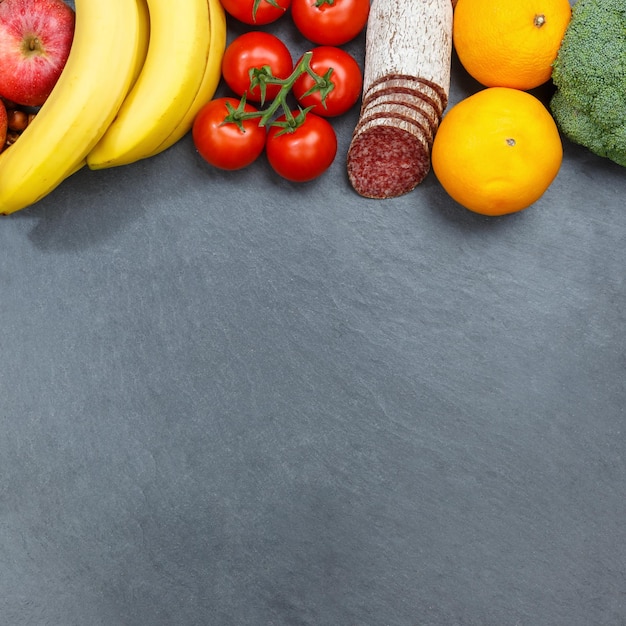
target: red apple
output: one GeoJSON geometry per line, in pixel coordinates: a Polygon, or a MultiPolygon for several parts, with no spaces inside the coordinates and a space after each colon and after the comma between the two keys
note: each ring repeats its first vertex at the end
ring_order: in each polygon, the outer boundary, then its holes
{"type": "Polygon", "coordinates": [[[6,108],[2,100],[0,98],[0,153],[4,149],[6,140],[7,130],[8,124],[7,113],[6,108]]]}
{"type": "Polygon", "coordinates": [[[67,60],[74,35],[75,15],[73,9],[61,0],[0,0],[0,95],[18,104],[29,106],[39,106],[45,101],[56,83],[67,60]]]}

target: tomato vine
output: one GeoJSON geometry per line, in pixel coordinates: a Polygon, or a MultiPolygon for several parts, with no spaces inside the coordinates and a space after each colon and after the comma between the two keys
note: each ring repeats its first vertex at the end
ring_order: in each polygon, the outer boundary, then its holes
{"type": "Polygon", "coordinates": [[[287,78],[281,79],[274,76],[268,66],[250,69],[250,83],[251,89],[258,86],[261,93],[261,104],[264,105],[267,85],[276,85],[280,88],[278,93],[266,108],[258,111],[245,111],[246,95],[243,95],[237,107],[227,104],[228,113],[223,123],[236,123],[243,131],[243,121],[258,118],[258,125],[263,127],[269,125],[283,125],[283,132],[293,130],[302,124],[307,112],[313,107],[300,108],[301,115],[293,116],[287,98],[296,82],[302,75],[307,74],[313,79],[314,85],[307,91],[306,96],[319,91],[323,103],[335,86],[331,80],[333,69],[329,68],[324,75],[317,74],[312,68],[310,63],[313,53],[310,51],[305,53],[287,78]],[[280,108],[287,119],[287,123],[271,121],[280,108]]]}

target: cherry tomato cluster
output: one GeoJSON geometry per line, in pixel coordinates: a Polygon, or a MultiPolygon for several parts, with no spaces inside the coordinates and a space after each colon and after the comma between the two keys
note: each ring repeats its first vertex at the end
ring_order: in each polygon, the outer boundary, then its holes
{"type": "Polygon", "coordinates": [[[342,115],[355,105],[361,93],[363,76],[358,63],[350,54],[338,46],[356,37],[364,28],[369,14],[369,0],[221,0],[223,7],[230,16],[248,25],[266,25],[287,14],[290,8],[294,24],[305,38],[317,45],[307,51],[294,63],[289,49],[278,37],[269,32],[252,30],[237,37],[226,48],[222,63],[222,78],[235,97],[219,97],[207,103],[195,118],[192,134],[196,149],[207,162],[220,169],[235,170],[248,166],[265,151],[269,164],[281,176],[296,183],[318,178],[332,163],[337,153],[337,138],[333,127],[327,118],[342,115]]]}

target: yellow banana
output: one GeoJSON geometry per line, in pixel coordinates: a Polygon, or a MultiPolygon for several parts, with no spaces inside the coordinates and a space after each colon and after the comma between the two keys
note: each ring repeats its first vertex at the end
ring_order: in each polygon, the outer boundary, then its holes
{"type": "Polygon", "coordinates": [[[150,20],[147,0],[136,0],[139,14],[138,34],[137,45],[135,51],[135,57],[133,67],[133,76],[131,86],[132,87],[142,71],[148,49],[150,33],[150,20]]]}
{"type": "Polygon", "coordinates": [[[219,0],[208,0],[210,32],[210,48],[207,63],[201,85],[187,113],[175,129],[149,156],[155,155],[165,150],[173,145],[189,132],[199,111],[214,95],[221,77],[221,64],[226,44],[227,32],[225,12],[219,0]]]}
{"type": "Polygon", "coordinates": [[[138,34],[138,10],[135,0],[107,0],[103,2],[91,0],[75,0],[76,21],[73,43],[67,62],[52,92],[32,122],[13,145],[0,154],[0,213],[9,214],[33,204],[53,190],[67,177],[82,167],[85,157],[110,125],[129,90],[138,34]]]}
{"type": "Polygon", "coordinates": [[[207,0],[148,0],[150,19],[150,38],[146,58],[141,72],[117,116],[100,141],[87,157],[87,165],[94,170],[131,163],[148,156],[165,141],[182,120],[199,90],[204,74],[210,47],[209,14],[207,0]]]}

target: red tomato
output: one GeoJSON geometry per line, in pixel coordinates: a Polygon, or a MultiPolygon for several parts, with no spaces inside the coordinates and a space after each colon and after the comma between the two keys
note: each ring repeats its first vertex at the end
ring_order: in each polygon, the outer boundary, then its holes
{"type": "MultiPolygon", "coordinates": [[[[232,91],[240,96],[246,95],[247,99],[254,102],[261,102],[261,92],[258,85],[250,89],[250,69],[259,69],[265,66],[270,68],[272,76],[282,79],[288,78],[293,69],[293,62],[290,51],[284,43],[274,35],[266,32],[252,31],[240,35],[229,44],[224,53],[222,63],[222,74],[225,81],[232,91]]],[[[279,93],[280,85],[267,85],[266,94],[266,100],[271,100],[279,93]]]]}
{"type": "Polygon", "coordinates": [[[318,44],[335,46],[344,44],[353,39],[362,31],[367,22],[370,5],[369,0],[292,0],[291,12],[294,23],[302,35],[311,41],[318,44]]]}
{"type": "MultiPolygon", "coordinates": [[[[332,126],[327,120],[312,113],[307,113],[304,122],[294,130],[284,132],[282,127],[273,125],[268,132],[266,146],[266,155],[271,166],[281,177],[294,182],[305,182],[318,177],[330,167],[336,155],[337,149],[337,140],[335,132],[332,126]]],[[[285,121],[284,115],[275,120],[280,123],[285,121]]],[[[291,114],[296,117],[299,113],[295,111],[291,114]]]]}
{"type": "MultiPolygon", "coordinates": [[[[195,147],[203,158],[212,165],[218,168],[226,170],[236,170],[245,167],[257,159],[263,150],[267,134],[265,128],[258,126],[258,118],[242,120],[243,130],[234,122],[223,123],[229,112],[225,103],[230,103],[234,109],[238,108],[240,101],[234,98],[223,97],[209,101],[199,112],[194,121],[192,129],[192,136],[195,147]]],[[[247,103],[244,108],[244,112],[256,112],[257,108],[247,103]]]]}
{"type": "Polygon", "coordinates": [[[236,19],[246,24],[253,25],[264,25],[275,21],[284,15],[291,5],[291,0],[221,0],[221,3],[226,12],[236,19]]]}
{"type": "Polygon", "coordinates": [[[323,77],[331,67],[332,69],[329,79],[334,86],[326,96],[322,105],[322,91],[317,91],[305,96],[308,90],[315,86],[315,80],[307,73],[302,74],[296,81],[293,87],[293,92],[302,108],[313,107],[312,112],[325,117],[333,117],[347,112],[357,101],[361,93],[363,79],[360,67],[354,58],[343,49],[331,46],[320,46],[313,49],[310,61],[310,66],[316,74],[323,77]]]}

